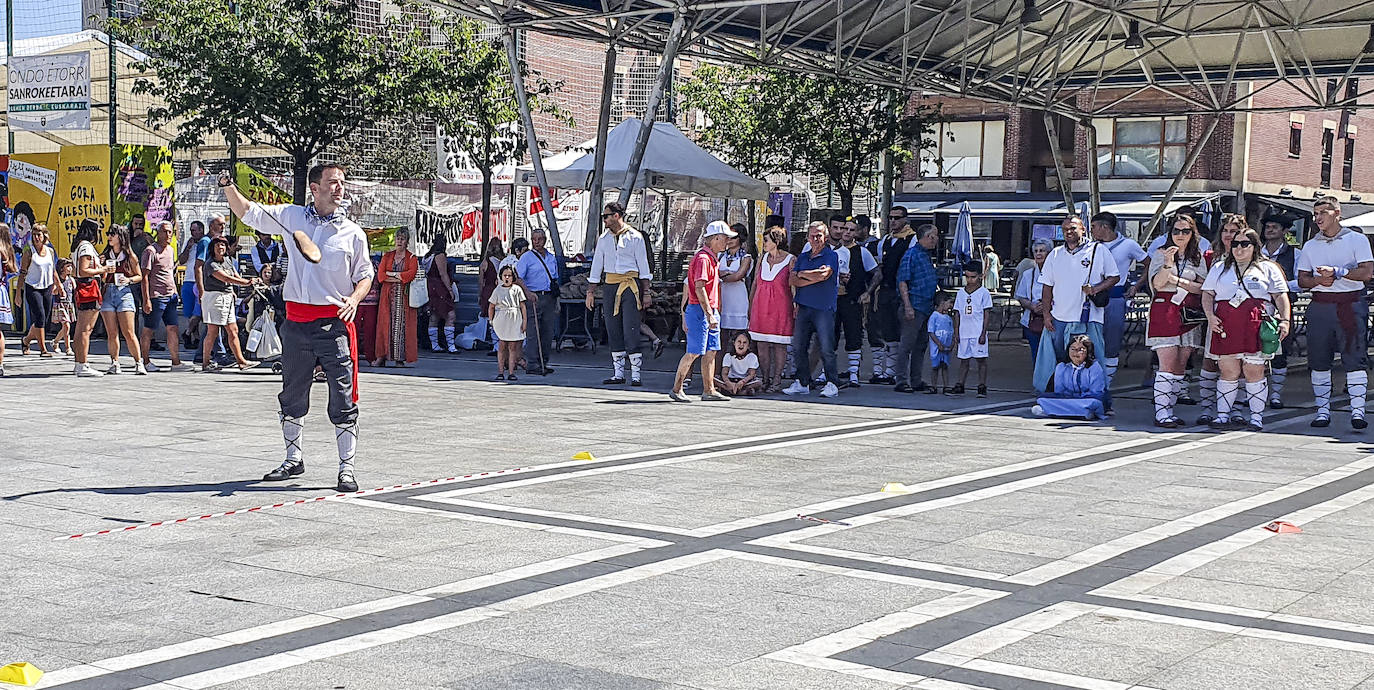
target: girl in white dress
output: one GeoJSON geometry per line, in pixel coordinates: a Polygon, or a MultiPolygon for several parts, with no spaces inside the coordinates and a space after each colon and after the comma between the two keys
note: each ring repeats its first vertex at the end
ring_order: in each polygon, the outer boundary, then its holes
{"type": "Polygon", "coordinates": [[[515,369],[519,363],[525,336],[526,310],[524,289],[515,284],[515,270],[513,266],[507,265],[500,268],[499,278],[500,282],[493,290],[489,298],[489,321],[499,342],[498,355],[498,373],[496,380],[518,381],[515,369]]]}

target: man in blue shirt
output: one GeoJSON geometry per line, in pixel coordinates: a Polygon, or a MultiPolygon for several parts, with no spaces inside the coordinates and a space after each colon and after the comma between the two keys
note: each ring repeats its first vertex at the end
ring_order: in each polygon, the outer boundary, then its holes
{"type": "Polygon", "coordinates": [[[813,380],[811,375],[810,344],[813,334],[818,338],[826,383],[821,392],[822,397],[834,397],[838,395],[835,354],[836,342],[835,321],[839,280],[839,257],[827,242],[828,227],[818,220],[808,227],[809,250],[801,253],[795,260],[789,283],[795,290],[794,300],[797,306],[792,343],[795,351],[797,380],[783,392],[790,395],[809,394],[813,380]]]}
{"type": "Polygon", "coordinates": [[[938,288],[938,281],[933,264],[932,255],[939,242],[939,231],[934,225],[924,224],[916,229],[916,242],[912,243],[902,259],[897,273],[898,293],[902,303],[900,340],[897,351],[895,373],[897,384],[894,390],[903,393],[923,392],[926,388],[922,379],[923,357],[927,341],[927,322],[934,308],[933,301],[938,288]]]}
{"type": "Polygon", "coordinates": [[[524,351],[528,374],[547,375],[554,371],[548,366],[559,315],[559,268],[556,255],[547,249],[547,237],[544,230],[536,228],[531,230],[531,250],[523,254],[516,264],[516,271],[525,288],[531,295],[527,317],[524,351]]]}

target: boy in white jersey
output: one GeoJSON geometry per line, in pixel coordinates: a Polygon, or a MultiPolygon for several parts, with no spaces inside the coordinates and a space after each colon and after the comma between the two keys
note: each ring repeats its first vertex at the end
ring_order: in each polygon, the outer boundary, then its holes
{"type": "Polygon", "coordinates": [[[965,285],[956,292],[954,306],[955,330],[958,342],[957,353],[960,367],[959,382],[953,390],[953,394],[963,394],[970,367],[970,360],[977,361],[978,377],[977,398],[987,397],[987,360],[989,353],[986,325],[989,320],[988,315],[993,305],[990,293],[983,285],[983,267],[980,261],[969,261],[964,268],[965,285]]]}

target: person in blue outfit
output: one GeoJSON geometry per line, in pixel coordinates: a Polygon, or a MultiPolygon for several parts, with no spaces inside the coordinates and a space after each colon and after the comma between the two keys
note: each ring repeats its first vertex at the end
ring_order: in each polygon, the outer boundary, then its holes
{"type": "Polygon", "coordinates": [[[1097,359],[1092,339],[1086,334],[1076,334],[1070,338],[1067,347],[1068,362],[1059,363],[1055,368],[1053,379],[1053,392],[1040,397],[1032,411],[1038,415],[1077,418],[1092,420],[1105,416],[1105,401],[1107,382],[1105,371],[1097,359]]]}
{"type": "Polygon", "coordinates": [[[947,394],[951,393],[948,371],[951,351],[953,350],[955,330],[952,312],[955,298],[950,293],[938,293],[935,299],[936,310],[931,315],[926,326],[929,338],[928,351],[931,369],[931,385],[925,390],[929,395],[943,392],[947,394]]]}

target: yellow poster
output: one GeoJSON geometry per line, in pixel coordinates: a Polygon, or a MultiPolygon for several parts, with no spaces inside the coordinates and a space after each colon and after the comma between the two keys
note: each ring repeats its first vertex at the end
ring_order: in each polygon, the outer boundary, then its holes
{"type": "Polygon", "coordinates": [[[59,153],[31,153],[10,155],[8,170],[8,201],[12,217],[11,227],[12,241],[19,246],[28,244],[33,224],[47,222],[55,184],[56,172],[59,162],[59,153]]]}
{"type": "Polygon", "coordinates": [[[109,226],[111,214],[110,179],[111,149],[105,145],[83,145],[79,146],[64,146],[60,151],[51,210],[48,215],[48,224],[54,246],[59,256],[70,256],[74,236],[81,221],[87,217],[98,221],[103,229],[109,226]]]}
{"type": "Polygon", "coordinates": [[[166,220],[175,221],[174,204],[174,179],[171,150],[163,147],[126,145],[114,148],[112,154],[116,173],[113,223],[129,225],[134,214],[144,214],[146,222],[145,227],[150,231],[160,222],[166,220]]]}
{"type": "MultiPolygon", "coordinates": [[[[283,190],[268,178],[254,170],[246,164],[239,162],[235,170],[235,182],[242,195],[248,199],[266,205],[276,205],[293,203],[293,198],[291,194],[283,190]]],[[[251,231],[231,214],[231,234],[238,235],[251,231]]]]}

